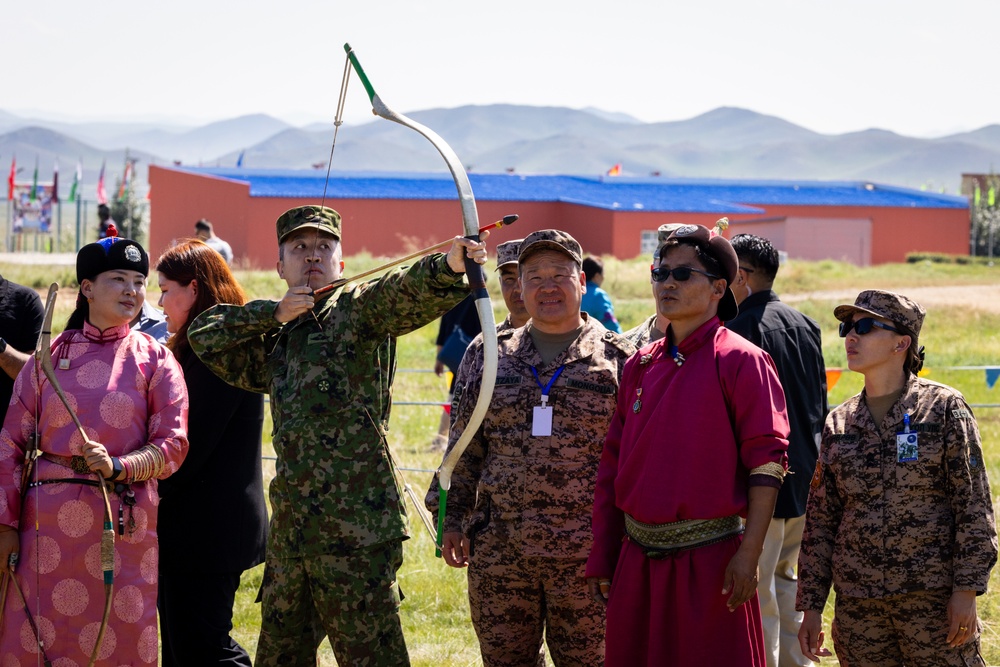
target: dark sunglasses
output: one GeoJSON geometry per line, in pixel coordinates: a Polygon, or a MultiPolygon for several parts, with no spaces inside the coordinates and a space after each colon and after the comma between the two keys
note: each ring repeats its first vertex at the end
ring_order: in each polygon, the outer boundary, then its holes
{"type": "Polygon", "coordinates": [[[866,317],[853,322],[849,321],[841,321],[839,332],[840,337],[846,337],[853,329],[857,335],[864,335],[870,333],[874,327],[875,327],[899,334],[903,334],[899,330],[889,325],[880,322],[870,317],[866,317]]]}
{"type": "Polygon", "coordinates": [[[720,277],[703,271],[689,267],[677,267],[672,269],[662,268],[655,268],[651,270],[651,277],[654,282],[665,282],[672,274],[677,282],[684,282],[690,279],[692,273],[697,273],[708,277],[714,280],[720,277]]]}

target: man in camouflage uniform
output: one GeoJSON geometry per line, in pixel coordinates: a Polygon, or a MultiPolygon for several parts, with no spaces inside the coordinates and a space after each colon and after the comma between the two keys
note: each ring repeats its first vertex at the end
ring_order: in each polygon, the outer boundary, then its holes
{"type": "Polygon", "coordinates": [[[830,653],[823,649],[822,615],[831,583],[837,592],[833,633],[834,646],[841,664],[887,667],[907,665],[984,665],[979,649],[981,628],[976,612],[976,596],[985,593],[998,548],[992,501],[977,425],[971,410],[958,390],[918,377],[923,355],[917,344],[925,310],[907,297],[883,291],[862,291],[854,304],[836,307],[850,369],[865,376],[865,389],[833,410],[826,420],[819,460],[812,480],[800,555],[797,609],[806,612],[798,637],[804,655],[813,660],[830,653]]]}
{"type": "Polygon", "coordinates": [[[262,624],[255,665],[269,667],[315,664],[317,644],[328,635],[340,665],[409,665],[398,614],[400,595],[395,576],[402,559],[402,542],[408,535],[403,498],[386,440],[396,359],[396,337],[425,325],[462,300],[469,290],[462,279],[464,249],[479,263],[486,261],[484,245],[457,238],[447,255],[435,254],[363,284],[347,283],[318,298],[312,292],[342,277],[341,215],[326,207],[304,206],[285,211],[276,222],[280,256],[276,268],[289,287],[281,301],[256,300],[242,306],[217,305],[198,316],[187,332],[193,349],[211,370],[235,387],[270,394],[277,473],[269,489],[272,511],[262,595],[262,624]]]}
{"type": "MultiPolygon", "coordinates": [[[[639,349],[665,336],[670,320],[658,313],[658,308],[654,308],[655,313],[633,329],[627,331],[622,334],[639,349]]],[[[673,223],[661,225],[658,229],[657,249],[653,252],[653,266],[659,262],[659,250],[663,243],[675,229],[682,227],[684,225],[673,223]]],[[[651,278],[650,283],[652,287],[654,304],[656,299],[656,284],[651,278]]]]}
{"type": "Polygon", "coordinates": [[[525,307],[521,294],[518,272],[518,256],[523,239],[518,239],[497,244],[497,270],[500,274],[501,293],[508,311],[508,316],[496,326],[498,333],[514,328],[518,328],[526,324],[530,317],[525,307]]]}
{"type": "MultiPolygon", "coordinates": [[[[523,327],[499,332],[499,367],[492,408],[454,471],[446,519],[443,551],[446,562],[453,567],[468,567],[470,611],[486,666],[544,666],[543,632],[555,665],[602,665],[604,652],[604,606],[589,597],[582,574],[591,541],[590,518],[596,472],[604,438],[614,409],[622,368],[634,349],[630,343],[579,311],[584,287],[581,247],[572,237],[558,230],[541,230],[523,239],[518,260],[523,301],[532,319],[523,327]]],[[[483,358],[482,344],[474,341],[460,366],[452,414],[452,434],[461,433],[478,396],[483,358]]],[[[430,511],[437,511],[438,488],[435,480],[425,500],[430,511]]]]}

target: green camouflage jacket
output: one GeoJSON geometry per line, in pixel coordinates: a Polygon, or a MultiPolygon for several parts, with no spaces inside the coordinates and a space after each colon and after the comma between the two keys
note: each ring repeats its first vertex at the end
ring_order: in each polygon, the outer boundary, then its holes
{"type": "Polygon", "coordinates": [[[436,254],[369,282],[345,285],[320,300],[314,310],[281,327],[274,317],[277,301],[253,301],[243,306],[220,305],[205,311],[192,322],[188,334],[192,348],[211,370],[230,384],[246,390],[270,394],[273,445],[277,456],[276,475],[268,490],[272,509],[268,558],[338,553],[408,536],[404,501],[393,461],[385,440],[391,405],[391,390],[396,364],[396,337],[424,326],[460,302],[469,292],[464,280],[449,268],[444,255],[436,254]]]}

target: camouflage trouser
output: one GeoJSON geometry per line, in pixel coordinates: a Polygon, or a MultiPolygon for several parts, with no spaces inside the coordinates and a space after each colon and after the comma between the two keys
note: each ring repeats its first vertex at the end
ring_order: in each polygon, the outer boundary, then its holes
{"type": "Polygon", "coordinates": [[[837,595],[835,606],[835,616],[832,626],[832,636],[837,657],[842,667],[903,667],[985,666],[979,651],[981,624],[977,627],[973,641],[956,648],[949,648],[946,643],[948,624],[946,606],[951,594],[950,589],[936,589],[883,598],[851,598],[837,595]]]}
{"type": "Polygon", "coordinates": [[[601,666],[604,662],[604,607],[590,598],[583,574],[585,561],[576,559],[525,557],[521,555],[518,540],[509,540],[491,524],[475,541],[475,550],[468,569],[469,596],[472,620],[477,633],[485,667],[545,667],[543,633],[555,665],[601,666]]]}
{"type": "Polygon", "coordinates": [[[317,664],[316,651],[324,636],[329,636],[338,664],[346,666],[371,665],[385,666],[410,665],[399,618],[400,594],[395,575],[402,562],[402,542],[395,541],[354,552],[344,556],[331,555],[267,560],[262,587],[262,625],[254,664],[258,667],[296,667],[317,664]]]}

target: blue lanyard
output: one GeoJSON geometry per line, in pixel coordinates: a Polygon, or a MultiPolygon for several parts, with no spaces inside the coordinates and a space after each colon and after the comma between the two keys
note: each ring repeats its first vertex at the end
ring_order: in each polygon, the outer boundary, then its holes
{"type": "Polygon", "coordinates": [[[532,372],[537,385],[542,389],[541,401],[543,406],[546,405],[551,388],[556,380],[560,375],[564,368],[564,365],[558,368],[545,386],[542,385],[537,370],[532,365],[531,368],[532,372]]]}

